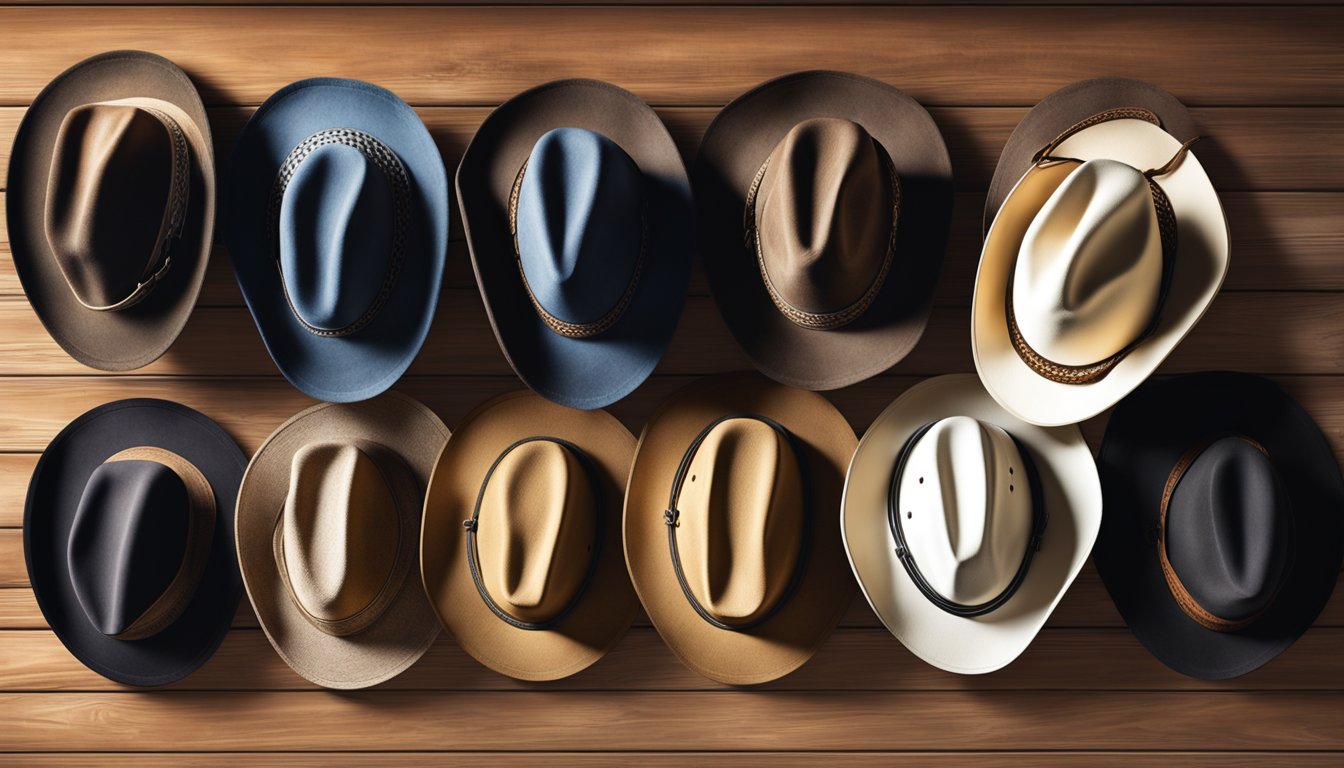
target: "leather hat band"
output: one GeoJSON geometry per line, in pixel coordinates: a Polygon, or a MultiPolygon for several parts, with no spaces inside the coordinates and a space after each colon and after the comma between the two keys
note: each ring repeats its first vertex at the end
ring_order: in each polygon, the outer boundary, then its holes
{"type": "Polygon", "coordinates": [[[668,542],[672,564],[679,584],[686,599],[699,616],[708,623],[720,629],[738,632],[747,631],[760,626],[774,617],[797,591],[805,572],[813,525],[812,497],[810,479],[805,462],[805,455],[799,440],[782,425],[767,417],[753,414],[731,414],[717,418],[705,427],[690,444],[683,455],[671,485],[668,505],[663,514],[668,533],[668,542]],[[731,419],[751,419],[765,424],[786,440],[800,464],[803,502],[803,530],[801,534],[799,554],[789,581],[784,591],[770,608],[754,619],[741,624],[728,624],[713,617],[694,595],[686,578],[679,553],[676,532],[679,525],[680,512],[677,505],[681,490],[693,459],[699,447],[716,426],[731,419]]]}
{"type": "Polygon", "coordinates": [[[982,616],[997,610],[1009,601],[1024,582],[1035,554],[1040,547],[1048,522],[1039,476],[1028,450],[1015,436],[1009,434],[1022,457],[1032,497],[1032,533],[1020,564],[1011,581],[998,595],[980,604],[968,605],[949,600],[935,590],[924,577],[907,545],[900,519],[900,483],[907,462],[914,447],[936,422],[929,422],[914,432],[902,447],[892,472],[888,496],[888,520],[897,556],[916,588],[932,603],[949,614],[967,618],[982,616]]]}
{"type": "Polygon", "coordinates": [[[471,518],[462,521],[466,532],[465,543],[469,569],[476,588],[483,601],[495,616],[518,629],[533,631],[547,630],[554,627],[568,617],[581,601],[589,586],[600,561],[602,545],[605,539],[606,513],[598,474],[591,461],[579,447],[567,441],[552,437],[533,436],[520,439],[503,450],[487,470],[480,487],[471,518]],[[523,621],[508,613],[491,597],[481,574],[476,536],[481,508],[489,482],[504,457],[519,446],[536,441],[550,442],[558,445],[575,457],[582,467],[593,490],[595,509],[595,525],[594,540],[587,569],[576,591],[566,606],[552,617],[536,622],[523,621]]]}
{"type": "Polygon", "coordinates": [[[1166,524],[1170,502],[1180,481],[1198,456],[1215,441],[1224,437],[1237,437],[1267,456],[1269,451],[1260,443],[1249,436],[1237,435],[1219,435],[1205,440],[1183,453],[1170,472],[1162,492],[1156,534],[1158,555],[1163,576],[1172,595],[1180,609],[1190,618],[1207,629],[1218,632],[1235,632],[1252,624],[1274,603],[1274,595],[1262,609],[1242,619],[1230,620],[1219,616],[1205,609],[1189,592],[1177,574],[1168,557],[1166,541],[1166,524]]]}
{"type": "Polygon", "coordinates": [[[410,215],[410,187],[407,172],[393,149],[372,135],[353,129],[328,129],[312,134],[292,150],[280,166],[273,188],[268,214],[268,231],[272,239],[272,253],[277,268],[281,273],[281,286],[292,314],[305,330],[321,337],[344,337],[359,331],[371,322],[383,307],[391,293],[403,260],[410,215]],[[285,192],[300,164],[317,148],[333,144],[343,145],[357,150],[384,173],[392,193],[394,219],[387,270],[380,290],[363,314],[350,324],[338,329],[318,328],[305,321],[295,306],[283,274],[278,235],[281,208],[285,192]]]}
{"type": "Polygon", "coordinates": [[[848,306],[831,312],[821,313],[808,312],[792,305],[779,293],[768,274],[755,215],[756,199],[769,164],[769,157],[761,164],[748,189],[744,209],[744,238],[746,247],[754,254],[764,287],[776,308],[795,325],[814,330],[834,330],[850,324],[866,312],[883,286],[892,266],[896,247],[899,215],[901,204],[901,184],[891,159],[879,143],[874,140],[873,144],[886,166],[891,185],[892,205],[891,223],[887,249],[877,273],[865,293],[848,306]]]}
{"type": "MultiPolygon", "coordinates": [[[[1166,164],[1143,172],[1151,193],[1158,222],[1162,248],[1163,268],[1158,298],[1153,316],[1144,331],[1124,348],[1103,360],[1088,365],[1074,366],[1054,362],[1035,351],[1024,339],[1016,322],[1013,304],[1013,278],[1011,273],[1006,288],[1005,308],[1010,340],[1016,353],[1035,373],[1054,382],[1068,384],[1088,384],[1102,379],[1125,357],[1157,331],[1174,272],[1178,242],[1176,217],[1168,196],[1154,178],[1176,170],[1197,137],[1184,143],[1166,164]]],[[[1034,156],[1033,163],[1037,168],[1064,161],[1080,162],[1073,158],[1058,157],[1051,154],[1063,141],[1079,131],[1103,122],[1119,119],[1137,119],[1160,126],[1160,121],[1154,113],[1142,108],[1122,108],[1105,111],[1081,121],[1062,133],[1034,156]]]]}
{"type": "Polygon", "coordinates": [[[510,231],[523,288],[538,315],[550,330],[562,336],[579,339],[591,338],[607,331],[621,318],[634,297],[644,265],[647,248],[647,201],[641,214],[641,241],[640,250],[628,283],[621,297],[604,315],[595,321],[584,323],[571,323],[558,318],[545,309],[532,291],[522,264],[522,259],[517,239],[517,214],[523,179],[527,166],[525,160],[515,179],[508,202],[508,215],[510,231]]]}

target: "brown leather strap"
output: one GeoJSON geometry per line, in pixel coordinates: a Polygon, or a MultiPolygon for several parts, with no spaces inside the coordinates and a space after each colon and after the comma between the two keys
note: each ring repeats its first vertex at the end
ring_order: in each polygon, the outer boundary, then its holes
{"type": "Polygon", "coordinates": [[[1161,569],[1171,594],[1181,609],[1187,616],[1207,629],[1219,632],[1230,632],[1240,630],[1251,624],[1263,614],[1264,609],[1242,619],[1231,620],[1220,617],[1205,609],[1188,591],[1169,560],[1166,545],[1166,523],[1170,501],[1178,484],[1195,459],[1216,440],[1229,436],[1241,439],[1264,454],[1269,455],[1263,445],[1251,438],[1243,435],[1219,435],[1203,441],[1182,454],[1170,472],[1162,493],[1157,528],[1157,547],[1161,569]]]}

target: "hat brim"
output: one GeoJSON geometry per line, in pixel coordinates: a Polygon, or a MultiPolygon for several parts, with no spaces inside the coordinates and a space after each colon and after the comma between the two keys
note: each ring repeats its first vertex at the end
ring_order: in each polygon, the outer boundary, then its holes
{"type": "Polygon", "coordinates": [[[36,466],[30,482],[24,516],[24,549],[30,583],[47,623],[68,650],[87,667],[116,682],[140,686],[157,686],[180,680],[199,668],[218,647],[233,621],[243,591],[234,554],[234,503],[248,459],[223,429],[199,412],[175,403],[151,399],[133,399],[104,404],[75,419],[53,439],[36,466]],[[128,641],[106,637],[86,618],[70,579],[67,546],[74,518],[88,478],[105,460],[127,448],[150,446],[170,451],[194,465],[208,481],[215,496],[216,516],[207,565],[188,607],[171,625],[148,638],[128,641]]]}
{"type": "Polygon", "coordinates": [[[1292,645],[1312,624],[1332,595],[1344,553],[1344,483],[1332,449],[1311,416],[1274,382],[1247,374],[1211,372],[1147,383],[1123,401],[1112,414],[1098,458],[1107,512],[1093,559],[1101,578],[1126,623],[1149,651],[1170,668],[1192,677],[1213,680],[1237,677],[1262,666],[1292,645]],[[1219,434],[1247,435],[1264,446],[1289,495],[1295,530],[1291,573],[1267,611],[1249,627],[1236,632],[1214,632],[1198,624],[1179,608],[1162,574],[1157,549],[1147,533],[1156,525],[1164,486],[1173,467],[1190,447],[1219,434]]]}
{"type": "MultiPolygon", "coordinates": [[[[1155,331],[1118,362],[1105,377],[1086,384],[1059,383],[1041,376],[1020,357],[1011,341],[1005,308],[1007,291],[1023,238],[1035,215],[1067,176],[1070,165],[1054,164],[1029,170],[1009,195],[987,234],[979,265],[972,304],[972,353],[976,368],[988,391],[1005,409],[1027,422],[1047,426],[1074,424],[1095,416],[1116,403],[1151,375],[1204,316],[1223,283],[1229,263],[1229,235],[1227,222],[1212,183],[1192,151],[1173,172],[1156,179],[1170,200],[1177,220],[1178,240],[1173,274],[1155,331]]],[[[1164,166],[1178,151],[1182,143],[1161,128],[1140,120],[1122,119],[1097,124],[1076,133],[1059,145],[1055,155],[1083,160],[1110,158],[1143,170],[1164,166]]]]}
{"type": "Polygon", "coordinates": [[[449,194],[446,170],[435,142],[415,111],[392,92],[361,81],[333,78],[314,78],[290,84],[273,94],[256,112],[242,130],[231,159],[224,200],[228,247],[236,278],[265,345],[280,372],[305,395],[332,402],[352,402],[372,397],[391,387],[411,364],[428,334],[440,293],[449,237],[449,194]],[[346,337],[323,337],[308,331],[290,308],[273,248],[275,234],[268,231],[268,210],[279,168],[293,149],[314,132],[340,128],[360,130],[375,137],[395,151],[409,177],[411,208],[399,273],[381,310],[365,327],[346,337]]]}
{"type": "Polygon", "coordinates": [[[197,300],[212,249],[215,213],[215,172],[212,141],[207,114],[195,87],[180,67],[157,55],[135,51],[115,51],[94,56],[71,67],[48,84],[27,110],[15,136],[6,188],[6,204],[10,243],[15,269],[36,315],[59,346],[80,363],[99,370],[120,371],[138,369],[161,357],[179,336],[197,300]],[[69,111],[87,103],[149,98],[181,126],[191,152],[191,184],[180,246],[173,247],[173,262],[167,274],[142,301],[119,311],[96,311],[81,305],[60,271],[45,234],[45,208],[52,159],[60,127],[69,111]]]}
{"type": "Polygon", "coordinates": [[[328,635],[312,624],[289,594],[279,571],[273,548],[274,534],[289,488],[292,457],[311,442],[342,442],[358,440],[378,445],[395,454],[414,476],[405,483],[391,476],[402,532],[400,556],[418,561],[418,531],[424,493],[436,457],[449,436],[448,428],[425,406],[396,392],[379,398],[347,405],[321,404],[301,412],[284,423],[266,440],[249,464],[239,492],[237,514],[237,551],[244,584],[261,626],[276,651],[299,675],[326,688],[359,689],[388,680],[413,665],[433,643],[441,629],[417,577],[419,562],[412,562],[398,593],[369,627],[348,636],[328,635]]]}
{"type": "Polygon", "coordinates": [[[1028,424],[1006,412],[984,390],[974,375],[960,373],[926,380],[909,389],[880,414],[860,442],[849,468],[841,510],[841,526],[850,563],[865,597],[883,623],[913,654],[938,668],[962,674],[980,674],[998,670],[1018,657],[1036,636],[1084,564],[1098,534],[1102,516],[1101,488],[1091,452],[1077,427],[1044,428],[1028,424]],[[925,424],[952,416],[968,416],[1002,428],[1027,447],[1038,473],[1048,521],[1042,542],[1019,589],[1001,608],[981,617],[959,617],[942,610],[919,591],[896,555],[887,513],[891,474],[905,442],[925,424]]]}
{"type": "Polygon", "coordinates": [[[927,326],[950,226],[953,195],[952,166],[941,132],[923,106],[897,89],[876,80],[838,72],[804,72],[768,81],[728,104],[706,131],[694,169],[700,248],[709,286],[728,328],[759,370],[779,382],[806,389],[829,390],[853,384],[890,368],[911,352],[927,326]],[[866,312],[855,322],[834,330],[810,330],[792,322],[774,305],[763,282],[755,253],[744,245],[744,206],[753,178],[778,143],[798,122],[821,117],[843,118],[859,124],[885,149],[901,182],[901,199],[893,268],[866,312]]]}
{"type": "Polygon", "coordinates": [[[713,680],[734,685],[753,685],[780,678],[803,665],[829,636],[853,600],[854,584],[847,570],[840,537],[833,515],[842,493],[844,469],[857,441],[850,425],[823,395],[782,386],[752,374],[732,374],[701,379],[678,390],[659,409],[642,432],[628,484],[624,514],[625,554],[634,586],[652,623],[676,656],[689,668],[713,680]],[[784,426],[806,449],[804,461],[811,488],[812,530],[801,582],[775,615],[753,630],[737,632],[716,628],[701,618],[682,592],[671,561],[664,515],[671,486],[685,451],[707,424],[725,415],[738,413],[762,415],[784,426]]]}
{"type": "Polygon", "coordinates": [[[533,87],[503,104],[484,121],[463,156],[455,179],[465,234],[487,316],[507,360],[525,384],[551,401],[581,409],[602,408],[624,397],[646,380],[667,348],[680,317],[689,282],[694,240],[694,221],[690,183],[678,149],[654,110],[634,95],[609,83],[574,78],[533,87]],[[646,196],[645,253],[641,276],[626,310],[612,327],[595,337],[583,339],[565,337],[550,330],[532,306],[523,283],[508,219],[508,202],[519,171],[542,135],[558,126],[584,128],[607,136],[631,157],[643,175],[646,196]]]}
{"type": "Polygon", "coordinates": [[[983,225],[986,232],[1003,203],[1026,171],[1032,166],[1034,155],[1058,136],[1085,119],[1111,109],[1133,107],[1147,109],[1157,116],[1164,130],[1181,142],[1195,138],[1199,134],[1189,110],[1171,94],[1146,82],[1125,78],[1097,78],[1077,82],[1053,92],[1028,111],[1014,130],[1001,153],[987,193],[983,225]]]}
{"type": "Polygon", "coordinates": [[[619,421],[604,411],[580,411],[553,404],[530,392],[515,392],[494,398],[467,415],[438,458],[426,497],[421,548],[422,573],[426,591],[446,629],[467,653],[494,671],[522,680],[538,681],[559,679],[577,673],[597,661],[623,636],[634,619],[639,604],[625,567],[621,536],[621,512],[625,483],[635,451],[636,439],[619,421]],[[534,436],[556,437],[576,445],[591,462],[601,482],[604,533],[597,563],[585,591],[568,615],[553,627],[543,630],[518,629],[497,617],[480,596],[468,566],[463,521],[471,518],[485,474],[503,451],[521,439],[534,436]]]}

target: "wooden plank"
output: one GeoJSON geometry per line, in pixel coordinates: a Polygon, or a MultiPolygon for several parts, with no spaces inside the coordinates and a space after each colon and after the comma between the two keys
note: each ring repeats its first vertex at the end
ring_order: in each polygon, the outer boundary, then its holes
{"type": "Polygon", "coordinates": [[[0,748],[7,751],[238,750],[625,750],[673,750],[685,748],[743,751],[803,750],[1084,749],[1218,750],[1344,749],[1344,713],[1335,694],[1316,692],[981,692],[974,696],[951,692],[810,692],[805,696],[766,696],[750,691],[663,693],[591,692],[419,692],[363,691],[334,696],[324,692],[167,693],[137,696],[108,693],[53,695],[38,693],[0,694],[0,748]]]}
{"type": "MultiPolygon", "coordinates": [[[[938,670],[909,653],[884,629],[837,629],[814,658],[795,673],[765,686],[761,690],[951,691],[1024,690],[1344,690],[1344,655],[1338,653],[1344,629],[1313,629],[1270,665],[1229,683],[1198,681],[1173,672],[1149,654],[1126,628],[1099,630],[1044,630],[1020,659],[993,675],[964,677],[938,670]]],[[[573,677],[545,684],[523,683],[496,673],[479,664],[445,636],[410,670],[379,687],[385,690],[463,691],[468,690],[558,690],[684,691],[729,689],[689,670],[673,655],[653,628],[633,628],[600,662],[573,677]]],[[[135,690],[109,681],[85,667],[48,631],[0,631],[0,691],[90,692],[135,690]]],[[[318,688],[292,671],[275,652],[260,630],[238,630],[229,634],[216,654],[197,672],[170,688],[183,691],[310,690],[318,688]]]]}
{"type": "Polygon", "coordinates": [[[0,528],[21,527],[28,483],[38,457],[36,454],[0,454],[0,528]]]}
{"type": "Polygon", "coordinates": [[[1104,75],[1130,75],[1156,82],[1192,105],[1342,105],[1344,85],[1337,76],[1344,61],[1337,34],[1343,12],[1335,8],[1158,8],[950,8],[375,8],[147,7],[107,8],[12,7],[0,10],[0,27],[8,31],[7,45],[0,49],[0,103],[22,106],[69,63],[100,51],[130,47],[154,50],[176,61],[199,80],[207,103],[259,103],[280,85],[315,72],[374,80],[418,104],[493,105],[521,90],[560,74],[611,79],[656,104],[720,105],[766,77],[805,68],[846,69],[892,81],[931,105],[1027,105],[1073,80],[1104,75]]]}

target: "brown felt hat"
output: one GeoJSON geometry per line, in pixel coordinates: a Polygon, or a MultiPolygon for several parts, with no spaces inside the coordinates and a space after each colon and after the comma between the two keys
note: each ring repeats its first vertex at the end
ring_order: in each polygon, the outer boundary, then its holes
{"type": "Polygon", "coordinates": [[[690,668],[715,681],[739,685],[763,683],[782,677],[805,663],[829,635],[851,603],[856,586],[848,570],[837,523],[846,468],[858,441],[846,420],[823,396],[770,382],[752,373],[704,378],[679,390],[657,411],[642,434],[627,490],[624,519],[626,559],[634,585],[652,622],[676,655],[690,668]]]}
{"type": "Polygon", "coordinates": [[[422,571],[425,588],[444,625],[464,650],[490,669],[521,680],[553,680],[572,675],[593,664],[625,634],[639,606],[625,569],[621,546],[621,503],[635,448],[635,437],[606,411],[581,411],[559,406],[529,392],[516,392],[491,399],[466,417],[440,455],[427,493],[421,542],[422,571]]]}
{"type": "Polygon", "coordinates": [[[769,81],[728,104],[707,130],[694,171],[700,243],[710,287],[730,329],[761,372],[785,384],[815,390],[839,388],[865,379],[894,365],[915,346],[927,322],[950,222],[952,198],[951,164],[939,129],[923,107],[898,90],[876,80],[838,72],[804,72],[769,81]]]}
{"type": "Polygon", "coordinates": [[[103,370],[130,370],[149,364],[166,351],[185,325],[201,285],[211,249],[215,207],[215,184],[211,137],[205,109],[189,77],[170,61],[146,52],[119,51],[93,56],[61,74],[42,91],[24,116],[15,139],[7,186],[9,234],[16,270],[36,314],[57,343],[79,362],[103,370]]]}
{"type": "Polygon", "coordinates": [[[367,687],[394,677],[419,659],[439,634],[438,624],[416,577],[420,520],[424,493],[435,458],[450,432],[430,410],[413,399],[392,392],[357,404],[321,404],[295,415],[272,434],[253,457],[239,491],[237,514],[238,557],[247,591],[263,629],[282,658],[300,675],[327,688],[350,689],[367,687]]]}

